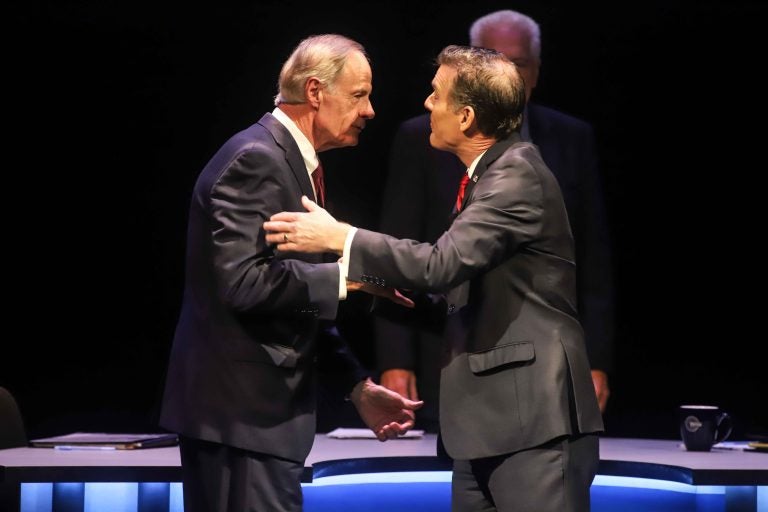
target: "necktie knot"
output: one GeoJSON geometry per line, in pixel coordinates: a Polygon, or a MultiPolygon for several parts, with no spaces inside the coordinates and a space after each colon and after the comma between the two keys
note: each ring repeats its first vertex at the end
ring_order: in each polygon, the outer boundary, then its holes
{"type": "Polygon", "coordinates": [[[316,196],[317,202],[321,207],[325,207],[325,196],[324,177],[324,173],[323,168],[320,162],[317,167],[312,173],[312,178],[315,189],[316,196]]]}
{"type": "Polygon", "coordinates": [[[461,208],[465,194],[466,187],[470,179],[468,174],[465,172],[461,180],[457,196],[456,201],[455,207],[457,212],[461,210],[461,208]]]}

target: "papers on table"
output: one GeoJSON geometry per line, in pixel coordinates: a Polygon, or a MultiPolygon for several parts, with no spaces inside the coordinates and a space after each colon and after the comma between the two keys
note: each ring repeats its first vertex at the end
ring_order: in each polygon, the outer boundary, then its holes
{"type": "Polygon", "coordinates": [[[42,447],[55,448],[61,450],[89,450],[136,449],[175,445],[179,442],[177,435],[172,433],[128,434],[98,433],[77,432],[65,435],[31,440],[30,444],[34,447],[42,447]]]}
{"type": "MultiPolygon", "coordinates": [[[[361,428],[339,428],[327,433],[327,437],[337,439],[376,439],[376,435],[369,429],[361,428]]],[[[415,439],[422,438],[424,434],[424,430],[410,430],[398,438],[401,439],[415,439]]]]}

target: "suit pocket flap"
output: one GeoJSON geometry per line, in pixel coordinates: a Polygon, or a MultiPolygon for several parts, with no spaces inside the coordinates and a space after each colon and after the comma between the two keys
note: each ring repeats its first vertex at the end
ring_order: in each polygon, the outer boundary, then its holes
{"type": "Polygon", "coordinates": [[[275,365],[280,367],[293,368],[297,366],[298,355],[293,348],[285,346],[263,345],[263,347],[269,355],[275,365]]]}
{"type": "Polygon", "coordinates": [[[297,352],[291,347],[274,344],[261,344],[252,348],[246,353],[238,353],[235,357],[236,361],[244,362],[261,363],[286,368],[295,368],[300,358],[297,352]]]}
{"type": "Polygon", "coordinates": [[[533,359],[535,354],[534,347],[532,342],[518,342],[500,346],[481,352],[469,354],[468,359],[470,368],[473,373],[479,373],[493,369],[508,364],[529,361],[533,359]]]}

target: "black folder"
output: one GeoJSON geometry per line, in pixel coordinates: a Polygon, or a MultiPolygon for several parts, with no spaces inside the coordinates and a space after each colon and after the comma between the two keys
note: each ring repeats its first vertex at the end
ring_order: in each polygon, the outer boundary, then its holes
{"type": "Polygon", "coordinates": [[[177,435],[173,433],[154,433],[132,434],[108,433],[95,433],[77,432],[65,435],[46,438],[34,439],[30,441],[31,446],[36,447],[58,448],[63,449],[74,449],[92,447],[101,447],[119,449],[136,449],[175,445],[179,442],[177,435]]]}

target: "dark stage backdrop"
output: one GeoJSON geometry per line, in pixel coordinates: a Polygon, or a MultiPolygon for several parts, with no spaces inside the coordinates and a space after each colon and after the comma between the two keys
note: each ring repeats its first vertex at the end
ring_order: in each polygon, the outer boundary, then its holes
{"type": "MultiPolygon", "coordinates": [[[[374,70],[374,106],[377,112],[357,147],[323,154],[330,200],[338,217],[364,227],[376,227],[388,147],[398,122],[421,112],[433,72],[432,59],[448,43],[466,44],[469,21],[498,8],[517,8],[540,21],[543,34],[543,65],[536,100],[591,121],[597,129],[615,253],[618,310],[617,359],[607,423],[610,436],[676,437],[675,406],[681,402],[715,403],[734,414],[738,433],[768,430],[765,376],[763,206],[766,84],[759,81],[765,57],[766,2],[712,1],[614,2],[603,5],[581,2],[338,2],[307,4],[295,1],[183,3],[68,1],[5,8],[6,31],[4,120],[5,306],[0,382],[17,396],[31,436],[79,430],[154,430],[166,364],[181,297],[187,203],[196,175],[221,143],[271,109],[279,66],[300,39],[314,33],[339,32],[358,40],[369,50],[374,70]]],[[[343,327],[363,360],[372,365],[370,327],[353,299],[343,314],[343,327]]]]}

